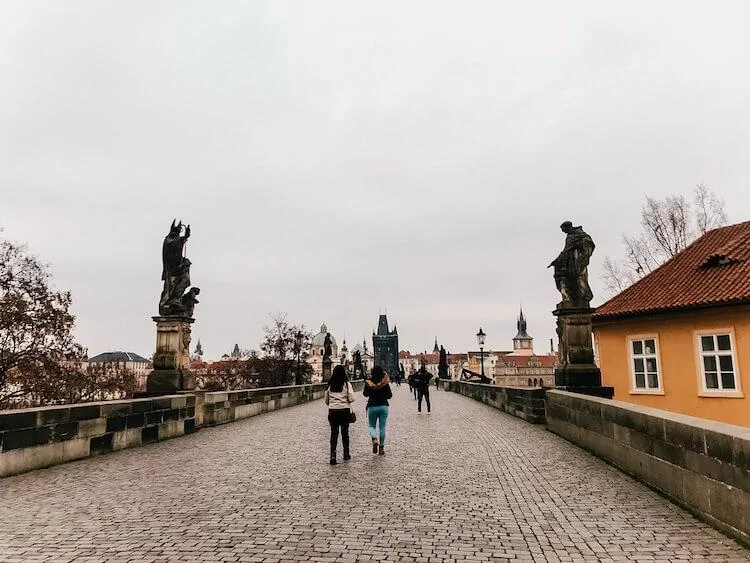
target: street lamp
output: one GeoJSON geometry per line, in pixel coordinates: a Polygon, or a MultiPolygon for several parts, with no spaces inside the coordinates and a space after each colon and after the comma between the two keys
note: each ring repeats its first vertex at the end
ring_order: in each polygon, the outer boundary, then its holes
{"type": "Polygon", "coordinates": [[[480,349],[480,353],[481,373],[483,380],[485,377],[483,359],[483,348],[485,343],[486,335],[483,331],[481,327],[480,327],[479,331],[476,336],[480,349]]]}
{"type": "Polygon", "coordinates": [[[297,355],[297,371],[295,385],[302,385],[301,368],[300,360],[301,354],[301,350],[304,336],[301,330],[298,330],[295,336],[295,340],[297,355]]]}

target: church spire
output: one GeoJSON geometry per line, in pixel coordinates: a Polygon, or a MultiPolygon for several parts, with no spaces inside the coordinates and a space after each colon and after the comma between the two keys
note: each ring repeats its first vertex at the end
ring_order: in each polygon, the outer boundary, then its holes
{"type": "Polygon", "coordinates": [[[517,334],[513,340],[515,354],[529,354],[533,355],[533,338],[527,333],[527,323],[521,307],[517,323],[517,334]]]}
{"type": "Polygon", "coordinates": [[[437,338],[435,335],[435,340],[434,344],[433,353],[439,353],[440,349],[438,345],[437,338]]]}

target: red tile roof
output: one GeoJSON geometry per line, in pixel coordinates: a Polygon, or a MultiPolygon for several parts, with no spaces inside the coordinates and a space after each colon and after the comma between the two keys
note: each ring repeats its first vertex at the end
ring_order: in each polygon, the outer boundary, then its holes
{"type": "Polygon", "coordinates": [[[709,231],[672,259],[599,307],[594,315],[595,320],[675,310],[682,310],[737,303],[750,302],[750,221],[709,231]]]}

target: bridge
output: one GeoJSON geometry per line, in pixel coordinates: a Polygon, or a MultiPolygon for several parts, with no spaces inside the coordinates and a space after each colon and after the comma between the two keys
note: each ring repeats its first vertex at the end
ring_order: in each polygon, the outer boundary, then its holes
{"type": "MultiPolygon", "coordinates": [[[[314,401],[167,440],[0,479],[0,561],[96,561],[119,562],[168,561],[347,561],[361,560],[433,562],[446,561],[750,561],[748,550],[631,477],[539,425],[535,425],[457,393],[432,390],[433,415],[419,414],[407,386],[394,388],[385,457],[372,454],[363,415],[352,427],[352,460],[331,467],[328,463],[328,426],[323,401],[314,401]]],[[[362,416],[364,404],[358,396],[357,409],[362,416]]]]}

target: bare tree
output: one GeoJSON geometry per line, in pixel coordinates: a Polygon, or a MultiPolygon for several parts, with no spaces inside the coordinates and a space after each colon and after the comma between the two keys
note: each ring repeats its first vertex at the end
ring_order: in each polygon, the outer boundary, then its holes
{"type": "Polygon", "coordinates": [[[728,220],[723,201],[719,198],[704,184],[698,184],[695,190],[693,204],[684,195],[668,195],[662,200],[646,196],[646,201],[641,210],[641,233],[635,237],[623,235],[623,243],[625,247],[625,258],[617,259],[607,256],[604,261],[602,278],[610,294],[618,293],[682,251],[697,238],[709,230],[725,225],[728,220]]]}

